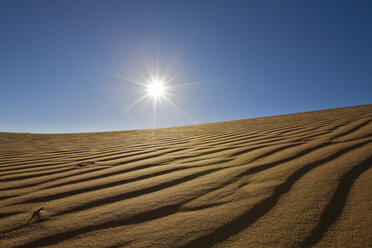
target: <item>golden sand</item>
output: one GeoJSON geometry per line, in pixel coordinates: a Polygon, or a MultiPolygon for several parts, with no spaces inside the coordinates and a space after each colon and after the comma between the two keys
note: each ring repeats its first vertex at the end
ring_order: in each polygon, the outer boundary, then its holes
{"type": "Polygon", "coordinates": [[[34,134],[0,133],[0,247],[245,247],[372,247],[372,104],[346,108],[209,124],[149,130],[74,134],[34,134]]]}

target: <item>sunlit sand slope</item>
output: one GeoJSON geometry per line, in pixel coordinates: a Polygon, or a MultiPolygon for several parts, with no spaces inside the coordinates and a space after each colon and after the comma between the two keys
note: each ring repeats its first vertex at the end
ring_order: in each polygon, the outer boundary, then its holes
{"type": "Polygon", "coordinates": [[[0,133],[0,247],[236,247],[372,247],[372,104],[355,107],[219,123],[151,130],[78,134],[61,134],[53,135],[0,133]]]}

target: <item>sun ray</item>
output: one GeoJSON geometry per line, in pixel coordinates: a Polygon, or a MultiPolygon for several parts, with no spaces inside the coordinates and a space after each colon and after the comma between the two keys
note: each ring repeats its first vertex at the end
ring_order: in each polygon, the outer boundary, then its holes
{"type": "Polygon", "coordinates": [[[139,72],[132,67],[131,66],[127,66],[136,74],[138,75],[136,76],[138,76],[145,82],[147,82],[147,79],[139,72]]]}
{"type": "Polygon", "coordinates": [[[154,102],[154,107],[153,122],[153,131],[155,128],[156,117],[157,109],[157,99],[155,99],[154,102]]]}
{"type": "Polygon", "coordinates": [[[158,53],[154,61],[150,60],[156,63],[152,65],[141,50],[144,60],[145,74],[141,74],[132,68],[129,68],[136,74],[134,78],[140,78],[140,82],[136,80],[124,77],[110,72],[105,72],[108,74],[138,85],[144,87],[147,92],[140,98],[131,104],[127,108],[120,112],[120,114],[128,111],[138,104],[144,101],[144,99],[149,98],[153,101],[152,132],[152,144],[155,145],[155,134],[156,122],[158,118],[158,109],[163,106],[164,101],[189,121],[195,125],[195,122],[184,110],[175,103],[173,98],[181,98],[188,100],[186,97],[179,96],[172,91],[172,89],[212,81],[213,79],[186,82],[176,85],[173,83],[188,69],[184,67],[182,70],[176,71],[173,70],[175,61],[174,57],[164,70],[160,66],[159,54],[158,53]]]}
{"type": "Polygon", "coordinates": [[[147,60],[145,55],[144,54],[142,50],[142,54],[145,64],[148,74],[150,77],[150,81],[155,81],[154,74],[153,76],[152,71],[149,65],[148,60],[147,60]]]}
{"type": "Polygon", "coordinates": [[[182,96],[177,95],[169,91],[168,92],[167,90],[166,95],[171,96],[185,100],[189,101],[190,99],[187,98],[182,96]]]}
{"type": "Polygon", "coordinates": [[[139,99],[133,103],[128,107],[122,111],[121,112],[121,113],[125,113],[126,112],[139,103],[149,96],[150,96],[150,93],[147,93],[147,94],[143,96],[139,99]]]}
{"type": "Polygon", "coordinates": [[[196,122],[190,118],[186,113],[175,104],[166,96],[164,94],[164,99],[166,100],[177,110],[186,118],[194,124],[196,122]]]}
{"type": "Polygon", "coordinates": [[[157,49],[156,64],[156,79],[154,80],[159,81],[159,52],[157,49]]]}
{"type": "Polygon", "coordinates": [[[187,69],[184,69],[180,71],[181,72],[176,73],[168,78],[169,79],[164,80],[164,84],[167,84],[172,81],[176,79],[179,75],[183,74],[186,70],[187,69]]]}
{"type": "Polygon", "coordinates": [[[160,80],[160,81],[164,82],[168,81],[166,79],[168,76],[168,74],[170,70],[174,63],[175,60],[174,57],[168,65],[160,80]]]}
{"type": "Polygon", "coordinates": [[[153,118],[152,133],[152,144],[154,151],[155,149],[155,125],[156,121],[157,107],[157,100],[155,97],[154,104],[154,109],[153,118]]]}
{"type": "Polygon", "coordinates": [[[122,79],[132,83],[134,83],[141,86],[146,87],[147,87],[146,84],[140,82],[127,78],[124,77],[120,75],[115,74],[110,72],[104,71],[104,73],[106,73],[108,75],[122,79]]]}
{"type": "Polygon", "coordinates": [[[172,88],[183,87],[196,84],[204,83],[206,82],[216,80],[214,79],[205,79],[207,80],[202,80],[190,82],[182,83],[183,84],[172,85],[168,86],[168,88],[172,88]]]}

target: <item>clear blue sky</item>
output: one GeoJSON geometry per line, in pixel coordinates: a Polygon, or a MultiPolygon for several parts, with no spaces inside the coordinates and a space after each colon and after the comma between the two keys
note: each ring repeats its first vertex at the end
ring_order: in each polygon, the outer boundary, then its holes
{"type": "Polygon", "coordinates": [[[0,0],[0,131],[15,132],[84,132],[152,128],[153,101],[146,101],[123,113],[121,112],[142,95],[141,87],[107,74],[109,72],[133,79],[145,73],[145,58],[152,67],[157,60],[161,71],[172,61],[171,73],[180,73],[171,84],[175,85],[198,80],[210,80],[203,83],[175,88],[173,100],[193,121],[186,118],[165,101],[158,109],[156,126],[160,127],[242,119],[356,105],[372,103],[372,1],[281,1],[277,0],[257,1],[139,1],[103,1],[86,0],[40,1],[0,0]]]}

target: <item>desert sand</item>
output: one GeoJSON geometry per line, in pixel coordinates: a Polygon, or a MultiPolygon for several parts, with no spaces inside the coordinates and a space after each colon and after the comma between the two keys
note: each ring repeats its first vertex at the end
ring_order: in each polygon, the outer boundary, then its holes
{"type": "Polygon", "coordinates": [[[372,104],[353,107],[226,122],[149,130],[71,134],[0,133],[0,247],[242,247],[372,247],[372,104]]]}

